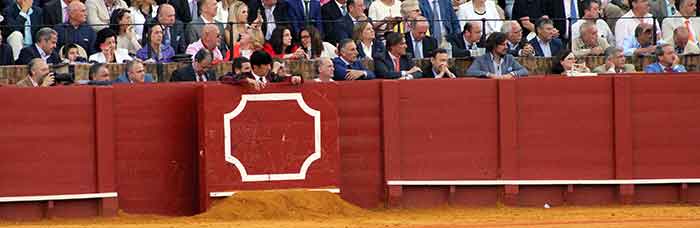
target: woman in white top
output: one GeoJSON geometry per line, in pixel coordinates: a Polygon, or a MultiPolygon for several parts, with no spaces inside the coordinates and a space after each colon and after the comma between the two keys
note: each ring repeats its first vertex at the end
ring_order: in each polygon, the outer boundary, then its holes
{"type": "Polygon", "coordinates": [[[316,59],[322,57],[334,58],[338,55],[335,54],[336,48],[331,44],[327,42],[323,42],[321,39],[321,35],[319,31],[313,27],[306,27],[300,32],[301,44],[300,48],[306,53],[307,59],[316,59]]]}
{"type": "Polygon", "coordinates": [[[137,41],[141,41],[142,39],[143,30],[144,26],[143,26],[149,18],[155,18],[157,12],[158,6],[154,0],[131,0],[132,7],[128,9],[130,9],[134,25],[134,29],[137,41]]]}
{"type": "Polygon", "coordinates": [[[93,54],[89,56],[89,62],[108,63],[124,63],[124,61],[129,61],[133,60],[129,55],[128,51],[124,49],[117,48],[117,44],[116,35],[111,29],[102,29],[97,33],[96,44],[96,48],[99,52],[93,54]]]}
{"type": "Polygon", "coordinates": [[[356,43],[358,52],[358,59],[373,59],[374,55],[383,53],[385,48],[383,43],[375,39],[376,37],[373,28],[372,24],[367,22],[360,22],[355,25],[353,29],[353,39],[356,43]]]}
{"type": "Polygon", "coordinates": [[[401,8],[401,2],[397,0],[382,0],[378,1],[374,1],[369,8],[368,17],[377,22],[375,24],[378,30],[378,33],[382,34],[386,31],[393,30],[394,25],[396,25],[402,19],[401,8]]]}
{"type": "Polygon", "coordinates": [[[128,50],[129,53],[134,54],[142,48],[142,47],[136,37],[136,34],[132,25],[133,23],[130,11],[129,9],[117,9],[113,11],[110,23],[110,28],[113,32],[117,34],[117,48],[122,48],[128,50]]]}
{"type": "Polygon", "coordinates": [[[483,29],[484,34],[487,35],[493,32],[500,31],[503,21],[504,17],[502,13],[503,11],[496,5],[494,1],[478,0],[473,0],[464,4],[460,5],[459,10],[455,13],[460,21],[460,27],[464,27],[467,22],[466,20],[470,20],[491,19],[490,21],[486,21],[486,25],[483,29]]]}
{"type": "Polygon", "coordinates": [[[213,18],[217,21],[221,21],[224,22],[228,21],[230,9],[230,7],[233,3],[237,1],[238,0],[222,0],[218,2],[217,2],[216,6],[217,10],[216,11],[216,16],[213,18]]]}

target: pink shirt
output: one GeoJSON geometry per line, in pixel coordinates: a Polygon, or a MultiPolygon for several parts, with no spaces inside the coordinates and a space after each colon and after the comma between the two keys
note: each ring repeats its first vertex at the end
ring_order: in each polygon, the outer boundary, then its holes
{"type": "MultiPolygon", "coordinates": [[[[186,54],[188,54],[192,55],[193,62],[196,54],[200,49],[204,48],[204,46],[200,38],[200,40],[189,45],[186,50],[186,54]]],[[[213,52],[214,60],[218,60],[222,62],[223,58],[222,54],[218,48],[215,48],[213,52]]]]}

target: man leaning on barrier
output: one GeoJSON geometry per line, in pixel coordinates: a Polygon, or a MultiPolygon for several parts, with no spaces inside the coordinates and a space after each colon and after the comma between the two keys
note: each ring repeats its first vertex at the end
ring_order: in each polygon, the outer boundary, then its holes
{"type": "Polygon", "coordinates": [[[170,80],[171,82],[184,81],[192,81],[201,82],[212,81],[216,81],[216,77],[214,71],[211,69],[212,65],[213,57],[212,53],[206,49],[200,49],[195,55],[192,63],[174,71],[170,80]]]}
{"type": "Polygon", "coordinates": [[[272,59],[269,54],[263,51],[255,51],[251,56],[250,62],[252,66],[252,71],[249,73],[236,74],[230,73],[220,78],[221,83],[236,85],[247,85],[257,90],[263,89],[268,83],[283,82],[289,82],[292,84],[299,84],[303,83],[303,79],[299,76],[292,76],[286,77],[280,76],[271,71],[272,65],[272,59]]]}
{"type": "Polygon", "coordinates": [[[506,40],[506,35],[499,32],[493,32],[486,41],[485,46],[487,50],[485,54],[474,59],[474,61],[467,70],[467,75],[472,76],[485,77],[497,79],[506,79],[516,77],[526,76],[528,73],[527,69],[520,65],[513,56],[507,53],[506,40]]]}
{"type": "Polygon", "coordinates": [[[144,65],[142,61],[138,59],[134,59],[126,63],[125,68],[126,72],[118,76],[114,83],[128,83],[132,84],[137,83],[151,83],[155,81],[151,75],[145,73],[145,69],[144,65]]]}
{"type": "Polygon", "coordinates": [[[453,69],[450,69],[448,61],[449,57],[447,51],[441,48],[439,48],[434,51],[433,56],[431,59],[430,64],[428,64],[421,70],[423,71],[422,76],[424,78],[454,78],[457,76],[452,72],[457,72],[453,69]]]}

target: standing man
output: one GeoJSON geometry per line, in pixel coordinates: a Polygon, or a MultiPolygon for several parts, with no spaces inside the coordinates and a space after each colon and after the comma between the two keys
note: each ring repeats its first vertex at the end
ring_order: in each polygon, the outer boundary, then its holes
{"type": "Polygon", "coordinates": [[[663,39],[668,41],[672,39],[675,29],[679,27],[684,27],[689,31],[688,35],[689,42],[697,43],[699,41],[698,37],[700,30],[700,23],[696,17],[696,0],[676,0],[679,9],[677,13],[671,17],[664,19],[662,28],[663,30],[663,39]]]}
{"type": "Polygon", "coordinates": [[[654,22],[653,16],[649,13],[649,9],[650,9],[648,0],[630,0],[631,10],[618,19],[615,26],[615,31],[616,47],[623,47],[623,41],[632,34],[633,34],[638,25],[642,23],[651,25],[656,24],[655,29],[657,36],[661,34],[658,23],[654,22]]]}
{"type": "Polygon", "coordinates": [[[43,22],[45,26],[53,27],[58,24],[67,23],[69,18],[68,7],[73,0],[52,0],[47,3],[43,9],[43,22]]]}
{"type": "MultiPolygon", "coordinates": [[[[217,7],[216,4],[216,0],[201,0],[200,2],[201,12],[200,10],[201,15],[192,19],[188,33],[188,41],[193,42],[199,40],[203,30],[203,26],[215,26],[219,30],[218,34],[223,35],[225,31],[223,22],[218,21],[213,18],[216,16],[217,7]]],[[[221,41],[219,41],[219,46],[221,53],[226,53],[226,44],[223,39],[216,38],[221,41]]]]}
{"type": "Polygon", "coordinates": [[[414,59],[419,59],[432,57],[432,51],[438,47],[438,41],[434,38],[426,35],[429,25],[427,21],[426,23],[426,18],[422,16],[418,16],[415,20],[410,22],[412,29],[411,31],[405,33],[405,39],[408,46],[407,51],[410,57],[414,59]]]}
{"type": "Polygon", "coordinates": [[[453,8],[452,1],[448,0],[419,0],[419,7],[423,16],[428,19],[431,35],[437,40],[438,44],[442,42],[445,36],[454,33],[458,33],[460,30],[458,19],[453,8]]]}
{"type": "MultiPolygon", "coordinates": [[[[22,48],[30,47],[36,39],[33,37],[38,31],[40,27],[39,27],[43,22],[42,11],[39,7],[32,6],[34,0],[17,0],[15,4],[11,4],[2,11],[2,15],[5,21],[4,22],[7,27],[3,27],[3,33],[6,37],[8,45],[11,46],[16,58],[22,48]]],[[[23,64],[25,64],[30,60],[26,60],[23,64]]]]}
{"type": "Polygon", "coordinates": [[[348,9],[346,0],[333,0],[321,6],[321,13],[323,21],[322,23],[324,30],[326,33],[324,40],[332,44],[336,44],[339,40],[332,35],[327,33],[334,30],[333,27],[338,25],[337,21],[340,21],[344,16],[348,14],[348,9]]]}
{"type": "Polygon", "coordinates": [[[525,68],[518,63],[513,56],[507,53],[506,40],[506,35],[499,32],[493,32],[486,41],[485,48],[486,46],[487,53],[474,59],[474,61],[467,70],[467,75],[472,76],[485,77],[497,79],[507,79],[515,77],[525,76],[529,73],[525,68]]]}
{"type": "Polygon", "coordinates": [[[281,76],[272,71],[272,58],[267,52],[259,50],[252,52],[250,62],[252,67],[252,71],[248,73],[244,73],[236,75],[227,75],[221,78],[221,81],[226,84],[239,85],[247,85],[257,90],[264,89],[267,83],[288,82],[291,84],[296,85],[303,83],[302,77],[296,76],[281,76]]]}
{"type": "Polygon", "coordinates": [[[287,0],[288,6],[288,14],[291,25],[293,37],[297,37],[301,31],[306,25],[307,22],[314,26],[323,34],[323,27],[321,23],[321,6],[319,0],[287,0]]]}
{"type": "Polygon", "coordinates": [[[264,35],[265,40],[269,40],[271,36],[273,30],[278,26],[288,26],[289,19],[288,14],[288,3],[284,0],[249,0],[248,3],[248,15],[247,22],[250,24],[256,20],[258,15],[262,16],[263,23],[262,21],[261,29],[264,35]]]}

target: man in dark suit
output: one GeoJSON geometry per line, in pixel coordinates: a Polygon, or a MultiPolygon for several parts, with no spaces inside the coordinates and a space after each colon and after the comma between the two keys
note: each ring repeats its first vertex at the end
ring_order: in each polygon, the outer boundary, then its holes
{"type": "Polygon", "coordinates": [[[325,38],[326,41],[335,44],[343,39],[352,39],[352,35],[355,23],[358,23],[357,18],[364,15],[365,6],[364,5],[364,1],[360,0],[347,0],[346,4],[348,8],[348,13],[340,18],[330,28],[326,29],[325,38]]]}
{"type": "Polygon", "coordinates": [[[323,34],[323,27],[321,23],[321,6],[319,0],[309,0],[308,7],[306,4],[306,0],[287,0],[288,4],[288,15],[291,22],[292,33],[293,37],[297,37],[301,31],[306,25],[307,21],[312,25],[316,27],[323,34]]]}
{"type": "Polygon", "coordinates": [[[357,58],[357,47],[353,41],[349,39],[344,39],[339,42],[338,49],[339,56],[333,59],[334,67],[334,74],[333,79],[337,81],[348,80],[367,80],[375,78],[375,74],[367,69],[357,58]]]}
{"type": "MultiPolygon", "coordinates": [[[[520,21],[527,18],[527,21],[532,21],[537,19],[545,15],[549,12],[550,7],[549,0],[519,0],[514,2],[512,12],[512,19],[520,21]]],[[[526,35],[533,31],[527,30],[527,27],[523,26],[524,32],[522,33],[526,35]]]]}
{"type": "Polygon", "coordinates": [[[506,35],[500,32],[493,32],[487,39],[485,43],[486,54],[476,57],[466,72],[468,76],[487,77],[497,79],[508,79],[510,78],[526,76],[529,72],[524,67],[517,62],[513,56],[507,53],[506,40],[506,35]]]}
{"type": "Polygon", "coordinates": [[[36,38],[32,36],[36,34],[43,22],[42,9],[31,5],[33,0],[17,0],[15,4],[8,5],[2,12],[2,16],[4,17],[4,22],[7,27],[3,28],[4,36],[8,38],[8,43],[14,46],[14,42],[9,42],[11,39],[10,35],[14,32],[18,32],[21,35],[23,47],[31,46],[36,38]],[[32,28],[27,29],[27,23],[32,28]]]}
{"type": "Polygon", "coordinates": [[[545,18],[538,20],[536,24],[537,36],[531,40],[530,39],[530,44],[534,47],[535,51],[535,56],[546,57],[551,57],[557,54],[560,50],[564,48],[563,42],[558,38],[554,38],[554,29],[552,20],[545,18]]]}
{"type": "MultiPolygon", "coordinates": [[[[347,7],[346,0],[332,0],[325,4],[321,8],[321,12],[323,23],[322,21],[324,31],[329,32],[334,30],[333,27],[337,25],[337,21],[339,20],[349,12],[347,7]]],[[[326,34],[324,40],[330,43],[335,44],[339,40],[330,34],[326,34]]]]}
{"type": "Polygon", "coordinates": [[[68,6],[72,0],[52,0],[47,3],[43,9],[43,21],[44,25],[51,27],[55,26],[55,25],[68,22],[68,6]]]}
{"type": "Polygon", "coordinates": [[[288,14],[288,3],[284,0],[250,0],[248,3],[248,16],[247,21],[249,24],[253,22],[257,19],[258,14],[261,15],[263,22],[261,28],[266,40],[270,39],[272,32],[277,26],[288,26],[289,19],[288,14]]]}
{"type": "Polygon", "coordinates": [[[431,37],[426,35],[428,28],[428,22],[425,21],[425,17],[419,16],[415,20],[410,22],[413,29],[409,32],[405,33],[405,38],[407,45],[407,51],[410,57],[419,59],[432,57],[432,53],[438,46],[438,41],[431,37]]]}
{"type": "Polygon", "coordinates": [[[86,7],[81,1],[75,1],[70,3],[69,8],[69,19],[67,23],[60,23],[54,27],[58,34],[58,47],[62,47],[67,44],[75,44],[80,46],[90,55],[94,54],[97,50],[95,48],[96,33],[91,27],[86,24],[87,18],[86,7]]]}
{"type": "Polygon", "coordinates": [[[16,60],[16,64],[20,65],[24,64],[28,64],[31,60],[36,58],[40,58],[44,60],[49,64],[57,64],[61,62],[59,55],[54,51],[57,41],[57,32],[50,28],[44,28],[40,29],[36,34],[37,39],[36,43],[30,46],[21,49],[18,59],[16,60]]]}
{"type": "Polygon", "coordinates": [[[451,0],[419,0],[419,7],[423,16],[429,20],[430,31],[432,36],[439,42],[441,42],[443,36],[447,36],[448,34],[457,33],[460,31],[458,19],[454,11],[451,0]]]}
{"type": "Polygon", "coordinates": [[[187,23],[191,22],[193,18],[195,18],[199,16],[198,10],[196,6],[197,4],[197,0],[173,0],[169,2],[176,10],[176,19],[182,21],[183,23],[187,23]],[[194,5],[195,7],[194,9],[189,6],[194,5]],[[194,15],[191,13],[195,13],[194,15]]]}
{"type": "Polygon", "coordinates": [[[295,85],[303,83],[303,79],[299,76],[281,76],[271,70],[272,64],[272,58],[267,52],[258,50],[251,54],[250,63],[252,67],[252,71],[238,74],[229,73],[221,78],[222,83],[234,85],[247,85],[257,90],[263,89],[267,83],[286,82],[295,85]]]}
{"type": "Polygon", "coordinates": [[[14,65],[15,62],[12,50],[10,46],[3,42],[2,43],[3,39],[1,32],[0,35],[0,65],[14,65]]]}
{"type": "Polygon", "coordinates": [[[549,11],[545,11],[551,20],[552,18],[554,27],[558,30],[561,38],[565,43],[570,40],[569,35],[571,27],[568,20],[564,20],[561,18],[571,18],[571,24],[575,23],[578,19],[582,19],[579,16],[580,7],[579,0],[551,0],[550,4],[546,4],[549,6],[549,11]],[[566,5],[564,2],[566,1],[566,5]]]}
{"type": "Polygon", "coordinates": [[[452,72],[457,72],[453,69],[449,69],[448,58],[449,60],[448,54],[446,50],[441,48],[439,48],[434,51],[434,55],[431,59],[430,64],[426,64],[422,70],[422,78],[454,78],[457,76],[452,72]]]}
{"type": "MultiPolygon", "coordinates": [[[[196,41],[191,41],[187,40],[187,28],[183,22],[176,19],[175,13],[175,9],[172,5],[168,4],[163,4],[159,6],[157,17],[152,19],[148,19],[147,24],[153,24],[158,23],[163,26],[163,38],[162,43],[166,45],[170,45],[172,47],[176,54],[181,54],[185,53],[186,48],[189,43],[196,41]]],[[[145,26],[142,37],[148,37],[149,30],[149,26],[145,26]]]]}
{"type": "Polygon", "coordinates": [[[523,30],[520,25],[520,24],[514,21],[507,21],[502,25],[501,32],[506,34],[507,40],[508,53],[516,57],[521,56],[534,56],[534,48],[525,40],[523,40],[523,30]]]}
{"type": "Polygon", "coordinates": [[[214,71],[210,68],[212,68],[213,53],[203,47],[195,54],[194,59],[192,63],[173,72],[170,80],[171,82],[184,81],[192,81],[201,82],[212,81],[216,81],[216,77],[214,71]]]}
{"type": "Polygon", "coordinates": [[[480,42],[481,37],[482,33],[481,22],[472,21],[465,24],[463,31],[464,32],[453,34],[447,37],[447,41],[451,43],[452,49],[452,53],[453,57],[466,57],[471,55],[470,50],[474,50],[481,47],[480,42]]]}
{"type": "Polygon", "coordinates": [[[392,33],[394,32],[386,34],[386,39],[387,51],[375,60],[375,74],[378,78],[393,79],[412,79],[419,78],[422,76],[420,68],[416,67],[410,59],[406,55],[406,50],[407,46],[404,37],[399,33],[392,33]]]}

